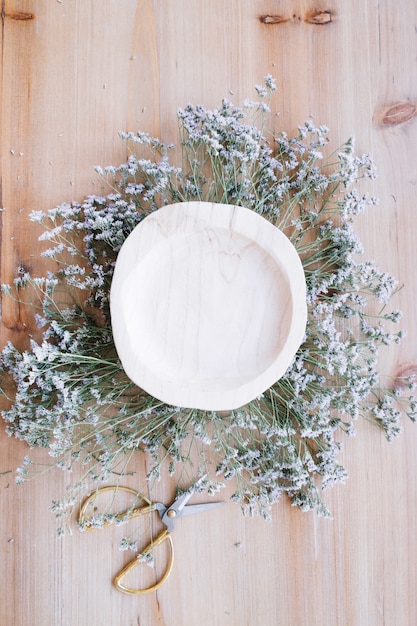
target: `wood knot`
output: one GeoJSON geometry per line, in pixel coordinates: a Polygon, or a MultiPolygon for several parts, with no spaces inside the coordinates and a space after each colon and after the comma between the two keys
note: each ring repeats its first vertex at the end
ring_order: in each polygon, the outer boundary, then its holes
{"type": "Polygon", "coordinates": [[[100,328],[104,328],[108,325],[107,320],[105,314],[102,310],[95,307],[85,307],[85,312],[87,316],[91,319],[96,326],[100,328]]]}
{"type": "Polygon", "coordinates": [[[33,13],[17,11],[15,11],[10,13],[6,13],[5,15],[6,19],[8,17],[14,20],[21,21],[31,20],[35,17],[33,13]]]}
{"type": "MultiPolygon", "coordinates": [[[[309,24],[318,25],[325,25],[331,23],[334,19],[334,13],[328,9],[324,11],[313,11],[306,14],[304,21],[309,24]]],[[[301,22],[302,18],[295,13],[291,16],[289,16],[270,14],[266,14],[258,16],[260,22],[267,25],[273,25],[285,23],[291,20],[295,22],[301,22]]]]}
{"type": "Polygon", "coordinates": [[[383,126],[394,126],[405,123],[413,119],[417,114],[417,105],[407,101],[405,102],[400,102],[380,110],[376,112],[375,118],[378,123],[383,126]]]}
{"type": "Polygon", "coordinates": [[[266,14],[268,15],[260,15],[258,19],[262,23],[268,25],[273,25],[282,23],[287,22],[289,18],[281,15],[272,15],[266,14]]]}
{"type": "Polygon", "coordinates": [[[399,389],[403,389],[407,388],[409,384],[413,381],[417,383],[417,364],[407,362],[400,365],[399,366],[395,374],[395,379],[394,388],[399,389]]]}
{"type": "Polygon", "coordinates": [[[7,319],[4,315],[2,320],[2,324],[6,329],[15,333],[20,333],[26,336],[28,329],[28,325],[23,321],[20,318],[12,320],[7,319]]]}
{"type": "Polygon", "coordinates": [[[325,25],[331,23],[333,20],[334,15],[329,9],[324,11],[313,11],[307,14],[305,18],[305,22],[310,24],[317,25],[325,25]]]}

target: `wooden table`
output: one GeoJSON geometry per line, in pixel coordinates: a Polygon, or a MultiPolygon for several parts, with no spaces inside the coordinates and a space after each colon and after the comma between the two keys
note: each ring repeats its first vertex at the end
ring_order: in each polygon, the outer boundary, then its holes
{"type": "MultiPolygon", "coordinates": [[[[271,103],[277,112],[276,127],[291,132],[308,117],[329,126],[335,148],[353,133],[358,152],[372,152],[380,174],[371,191],[380,197],[380,205],[356,222],[367,255],[405,284],[395,299],[395,307],[402,309],[409,339],[385,355],[383,367],[393,374],[403,364],[417,362],[417,332],[416,279],[417,103],[417,6],[414,0],[403,0],[400,6],[387,0],[317,0],[174,0],[2,0],[2,161],[1,282],[11,281],[19,264],[41,273],[36,228],[28,222],[28,212],[103,191],[92,166],[121,163],[126,156],[116,131],[141,129],[169,141],[177,141],[176,107],[192,102],[215,107],[224,95],[240,104],[268,72],[276,77],[279,89],[271,103]]],[[[178,526],[175,538],[178,557],[170,581],[156,593],[141,598],[125,596],[111,587],[109,578],[124,563],[125,554],[117,551],[117,534],[77,533],[63,540],[57,538],[54,517],[49,512],[51,500],[61,495],[66,478],[56,469],[21,487],[14,486],[12,473],[1,477],[1,580],[0,623],[9,626],[180,626],[412,626],[417,620],[417,453],[417,427],[405,422],[403,435],[391,445],[372,426],[358,424],[358,438],[347,440],[341,458],[351,475],[348,482],[325,495],[335,518],[330,522],[292,508],[286,500],[274,508],[272,523],[243,517],[238,507],[230,504],[204,518],[189,518],[178,526]]],[[[34,326],[29,312],[3,301],[2,342],[10,339],[22,347],[34,326]]],[[[27,447],[7,437],[1,427],[0,472],[20,466],[27,447]]],[[[174,485],[166,485],[168,498],[174,485]]]]}

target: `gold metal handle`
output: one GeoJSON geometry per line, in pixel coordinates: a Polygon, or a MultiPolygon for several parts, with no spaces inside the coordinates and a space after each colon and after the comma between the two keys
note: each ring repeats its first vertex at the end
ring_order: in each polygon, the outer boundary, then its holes
{"type": "Polygon", "coordinates": [[[145,515],[155,510],[155,505],[147,498],[139,493],[135,490],[128,487],[120,486],[104,486],[92,492],[84,501],[81,506],[78,521],[82,529],[87,530],[94,530],[95,526],[90,523],[86,518],[87,509],[94,501],[98,495],[102,493],[114,491],[115,495],[119,491],[130,493],[146,503],[146,505],[130,509],[115,515],[111,516],[111,521],[104,520],[102,526],[105,527],[110,524],[129,520],[136,517],[145,515]]]}
{"type": "Polygon", "coordinates": [[[141,554],[147,554],[166,541],[168,541],[170,546],[170,558],[166,569],[162,577],[152,586],[142,589],[136,589],[123,585],[121,581],[130,571],[139,565],[144,565],[140,560],[140,555],[138,555],[124,567],[114,579],[113,583],[116,588],[123,593],[135,595],[149,593],[158,589],[167,579],[171,572],[174,560],[174,547],[170,531],[164,529],[160,534],[155,541],[151,542],[141,554]]]}

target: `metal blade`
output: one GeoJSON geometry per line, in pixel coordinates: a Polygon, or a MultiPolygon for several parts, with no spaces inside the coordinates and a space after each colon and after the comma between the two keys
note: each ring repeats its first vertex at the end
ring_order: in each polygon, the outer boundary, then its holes
{"type": "Polygon", "coordinates": [[[207,476],[207,474],[203,476],[193,484],[188,492],[178,497],[167,509],[175,511],[175,515],[178,517],[181,515],[183,510],[187,503],[194,494],[198,491],[198,487],[203,483],[207,476]]]}
{"type": "Polygon", "coordinates": [[[209,503],[201,505],[191,505],[191,510],[187,511],[187,503],[193,495],[197,492],[198,488],[206,479],[207,475],[204,475],[197,481],[187,493],[182,495],[176,499],[172,505],[167,508],[163,512],[159,509],[162,521],[170,532],[173,532],[174,528],[174,521],[183,515],[189,515],[192,511],[196,513],[213,507],[221,503],[209,503]],[[198,507],[200,508],[193,508],[198,507]]]}
{"type": "Polygon", "coordinates": [[[213,509],[225,504],[227,502],[221,501],[222,502],[217,502],[198,504],[186,505],[182,510],[180,514],[181,517],[195,514],[213,509]]]}

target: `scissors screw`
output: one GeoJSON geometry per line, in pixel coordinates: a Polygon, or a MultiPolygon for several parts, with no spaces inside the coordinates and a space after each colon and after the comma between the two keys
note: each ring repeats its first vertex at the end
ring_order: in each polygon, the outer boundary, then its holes
{"type": "Polygon", "coordinates": [[[176,517],[176,511],[174,509],[170,509],[167,513],[167,516],[172,519],[176,517]]]}

